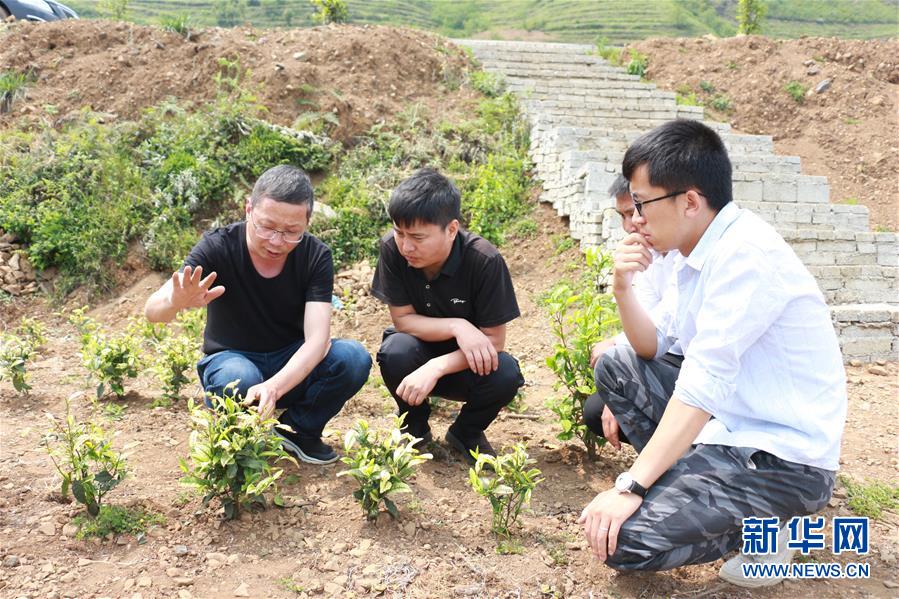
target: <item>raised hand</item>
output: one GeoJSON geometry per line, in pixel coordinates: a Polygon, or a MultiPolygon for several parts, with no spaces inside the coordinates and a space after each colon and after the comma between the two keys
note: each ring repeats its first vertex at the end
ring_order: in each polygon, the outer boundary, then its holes
{"type": "Polygon", "coordinates": [[[615,292],[625,291],[631,288],[634,274],[645,271],[652,262],[652,255],[649,249],[649,243],[642,234],[636,232],[628,235],[621,241],[616,249],[614,256],[613,285],[615,292]]]}
{"type": "Polygon", "coordinates": [[[214,271],[204,278],[202,266],[198,266],[194,269],[190,266],[186,266],[183,271],[173,273],[171,280],[172,286],[169,300],[171,305],[178,310],[190,308],[204,307],[223,294],[225,290],[224,286],[211,287],[217,275],[214,271]]]}

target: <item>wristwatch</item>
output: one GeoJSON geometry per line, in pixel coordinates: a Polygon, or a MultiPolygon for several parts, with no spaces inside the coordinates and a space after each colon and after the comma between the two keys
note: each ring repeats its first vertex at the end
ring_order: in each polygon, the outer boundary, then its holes
{"type": "Polygon", "coordinates": [[[632,493],[642,498],[646,497],[647,489],[634,480],[629,472],[622,472],[617,478],[615,482],[615,488],[621,493],[632,493]]]}

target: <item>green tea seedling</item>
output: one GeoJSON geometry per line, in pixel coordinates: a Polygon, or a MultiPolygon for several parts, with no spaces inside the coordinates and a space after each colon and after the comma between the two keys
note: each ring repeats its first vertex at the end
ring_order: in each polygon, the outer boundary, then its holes
{"type": "Polygon", "coordinates": [[[197,340],[186,335],[170,335],[155,345],[155,355],[150,369],[162,385],[163,389],[163,397],[170,400],[179,398],[181,388],[192,380],[188,375],[200,356],[200,348],[197,340]]]}
{"type": "Polygon", "coordinates": [[[21,321],[20,326],[11,334],[5,334],[0,337],[0,381],[8,379],[18,393],[27,393],[31,388],[28,383],[27,364],[45,342],[44,327],[40,322],[33,319],[26,318],[21,321]]]}
{"type": "Polygon", "coordinates": [[[503,540],[509,540],[511,536],[511,529],[516,524],[522,508],[529,503],[533,490],[543,480],[541,470],[528,467],[536,462],[529,457],[524,445],[518,442],[510,452],[497,456],[474,453],[476,464],[469,471],[469,481],[472,488],[476,493],[488,499],[492,509],[492,532],[503,540]],[[487,468],[493,473],[488,473],[487,468]]]}
{"type": "Polygon", "coordinates": [[[140,346],[140,338],[128,331],[117,335],[104,332],[98,323],[84,314],[84,308],[73,310],[70,320],[77,328],[81,336],[81,352],[83,365],[98,382],[95,395],[99,398],[109,391],[120,397],[124,395],[124,379],[138,376],[141,367],[140,346]]]}
{"type": "Polygon", "coordinates": [[[62,422],[50,414],[47,415],[53,426],[51,430],[45,438],[47,442],[46,447],[52,462],[62,478],[61,494],[66,498],[70,490],[77,501],[85,506],[89,515],[94,518],[100,514],[101,502],[104,496],[123,480],[127,474],[127,467],[124,457],[113,449],[111,441],[100,427],[91,421],[77,422],[71,411],[69,401],[65,400],[65,417],[62,422]]]}
{"type": "Polygon", "coordinates": [[[341,472],[337,476],[350,475],[360,484],[360,488],[353,493],[354,498],[360,503],[368,520],[376,520],[379,513],[379,506],[382,501],[391,517],[397,518],[398,510],[394,502],[387,496],[396,493],[412,492],[407,482],[413,474],[416,466],[433,457],[430,453],[420,454],[414,446],[418,439],[407,433],[401,432],[403,417],[397,417],[394,428],[388,431],[380,430],[371,430],[365,420],[358,420],[353,428],[345,435],[344,446],[346,456],[340,460],[351,468],[341,472]]]}
{"type": "Polygon", "coordinates": [[[276,419],[263,419],[256,410],[247,410],[236,393],[236,382],[225,389],[222,397],[209,395],[214,409],[208,409],[189,400],[188,405],[193,429],[189,439],[191,464],[182,458],[180,466],[185,475],[182,482],[204,493],[203,502],[207,506],[212,499],[218,499],[223,506],[225,520],[238,518],[243,508],[250,507],[266,508],[265,492],[274,491],[273,503],[280,506],[284,503],[277,491],[277,481],[283,473],[282,469],[273,467],[274,463],[281,460],[297,463],[282,447],[280,438],[273,433],[272,426],[281,426],[276,419]]]}
{"type": "Polygon", "coordinates": [[[547,364],[559,379],[558,386],[563,386],[568,390],[568,395],[549,401],[548,406],[559,418],[562,430],[557,436],[562,441],[576,436],[584,442],[591,460],[596,459],[596,449],[604,445],[605,439],[598,437],[588,429],[583,420],[583,409],[587,398],[596,391],[593,370],[590,366],[591,349],[595,343],[614,334],[619,326],[617,311],[611,294],[599,292],[610,274],[613,261],[611,255],[597,250],[590,250],[586,255],[586,267],[580,280],[574,283],[561,282],[554,286],[542,300],[551,317],[551,329],[556,339],[553,355],[546,360],[547,364]]]}
{"type": "Polygon", "coordinates": [[[160,515],[141,508],[131,508],[113,505],[105,505],[100,508],[97,518],[86,518],[82,515],[76,516],[71,522],[79,528],[76,538],[83,539],[93,537],[102,538],[112,534],[139,534],[147,531],[150,526],[165,523],[164,517],[160,515]]]}

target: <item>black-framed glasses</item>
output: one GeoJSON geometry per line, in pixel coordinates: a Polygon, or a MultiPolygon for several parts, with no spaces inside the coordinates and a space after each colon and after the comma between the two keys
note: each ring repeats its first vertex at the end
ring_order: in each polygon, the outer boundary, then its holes
{"type": "Polygon", "coordinates": [[[278,230],[263,226],[257,225],[254,220],[251,212],[249,215],[249,220],[253,227],[258,238],[265,240],[272,240],[275,236],[280,235],[282,241],[289,244],[299,244],[304,236],[304,232],[300,232],[298,233],[278,230]]]}
{"type": "Polygon", "coordinates": [[[635,209],[639,216],[643,217],[643,206],[655,202],[675,197],[681,194],[686,193],[686,190],[675,192],[662,196],[648,200],[642,201],[638,200],[632,193],[631,198],[633,202],[635,209]]]}

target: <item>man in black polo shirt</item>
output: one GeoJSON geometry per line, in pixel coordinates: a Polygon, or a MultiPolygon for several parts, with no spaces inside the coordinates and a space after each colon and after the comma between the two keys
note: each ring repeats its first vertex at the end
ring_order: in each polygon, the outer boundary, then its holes
{"type": "Polygon", "coordinates": [[[246,220],[207,233],[191,251],[180,270],[147,300],[144,313],[151,322],[170,322],[182,309],[209,306],[203,346],[204,356],[197,367],[205,391],[220,395],[228,384],[239,379],[238,392],[248,403],[259,402],[259,411],[268,418],[276,408],[287,408],[279,419],[296,432],[275,429],[285,448],[307,463],[325,464],[337,460],[337,453],[320,439],[324,426],[366,382],[372,359],[359,342],[330,338],[330,320],[334,265],[329,247],[306,232],[314,201],[312,186],[304,171],[284,164],[268,170],[257,181],[245,206],[246,220]]]}
{"type": "Polygon", "coordinates": [[[395,399],[410,433],[426,442],[431,441],[429,395],[465,402],[458,417],[445,434],[447,442],[471,461],[470,450],[494,454],[484,432],[503,407],[512,401],[524,382],[517,361],[504,350],[507,323],[520,315],[508,268],[496,248],[487,241],[460,228],[460,194],[454,185],[437,171],[425,167],[401,183],[392,194],[388,210],[395,227],[381,239],[379,260],[372,284],[372,295],[388,304],[394,326],[386,330],[377,357],[385,384],[395,399]]]}

